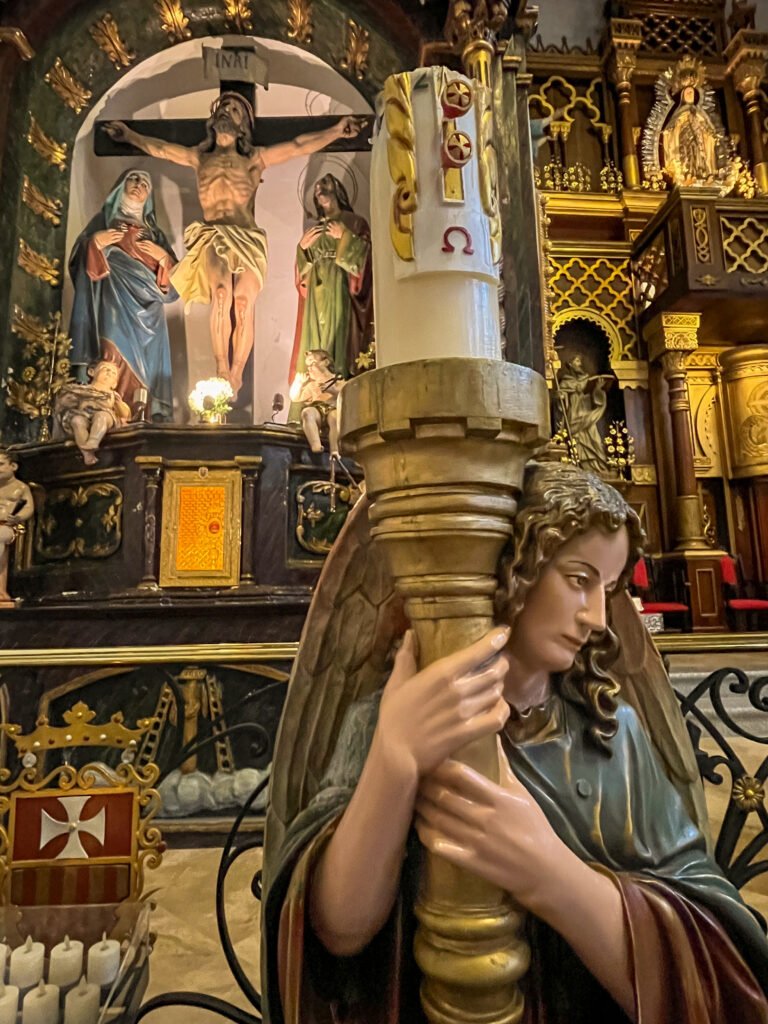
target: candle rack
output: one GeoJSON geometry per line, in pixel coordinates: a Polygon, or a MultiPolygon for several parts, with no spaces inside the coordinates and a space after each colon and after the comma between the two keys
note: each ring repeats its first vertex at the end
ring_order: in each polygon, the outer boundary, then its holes
{"type": "Polygon", "coordinates": [[[12,947],[10,969],[4,980],[19,987],[21,998],[37,985],[58,979],[62,982],[58,1009],[42,986],[38,1005],[33,998],[17,1016],[21,1024],[60,1024],[66,995],[85,973],[98,990],[98,1012],[94,993],[86,988],[72,1024],[124,1024],[134,1019],[147,986],[152,939],[149,922],[152,903],[144,897],[145,872],[159,865],[164,846],[153,819],[160,807],[160,796],[154,787],[160,772],[155,764],[136,766],[133,758],[144,735],[156,725],[154,719],[142,719],[129,729],[120,713],[106,723],[95,722],[96,713],[80,701],[63,714],[63,726],[53,726],[43,715],[33,732],[24,735],[18,725],[0,725],[15,748],[15,768],[0,770],[0,915],[6,945],[12,947]],[[119,760],[115,767],[91,759],[95,747],[114,751],[119,760]],[[78,968],[73,950],[60,945],[67,935],[84,953],[78,968]]]}

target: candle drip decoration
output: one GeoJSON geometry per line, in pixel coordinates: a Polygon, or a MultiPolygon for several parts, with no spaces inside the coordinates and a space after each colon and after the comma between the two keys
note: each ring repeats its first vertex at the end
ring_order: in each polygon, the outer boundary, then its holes
{"type": "Polygon", "coordinates": [[[3,769],[0,773],[0,920],[4,920],[5,938],[0,948],[0,960],[10,952],[9,984],[0,995],[0,1024],[16,1024],[16,1011],[9,1008],[22,997],[22,1024],[59,1024],[63,1000],[65,1024],[96,1024],[108,1012],[109,1021],[132,1020],[148,982],[148,960],[152,944],[149,928],[150,903],[144,894],[145,872],[159,864],[165,846],[153,821],[161,800],[155,787],[159,772],[156,764],[134,764],[141,741],[155,724],[154,719],[141,719],[131,729],[118,712],[108,723],[96,722],[96,713],[80,701],[63,714],[63,725],[54,725],[43,715],[32,732],[25,735],[17,724],[0,726],[15,748],[18,770],[3,769]],[[56,894],[76,894],[78,903],[56,902],[56,894]]]}

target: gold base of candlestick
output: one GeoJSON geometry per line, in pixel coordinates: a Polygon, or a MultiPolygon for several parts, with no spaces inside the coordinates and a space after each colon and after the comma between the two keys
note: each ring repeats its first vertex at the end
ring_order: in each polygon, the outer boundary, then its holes
{"type": "MultiPolygon", "coordinates": [[[[548,399],[545,379],[528,368],[493,360],[452,358],[398,364],[366,373],[350,381],[343,390],[340,416],[342,445],[365,469],[373,536],[386,552],[395,583],[417,635],[421,666],[475,641],[492,626],[497,563],[510,534],[525,463],[548,436],[548,399]]],[[[528,966],[528,949],[522,934],[522,915],[502,891],[440,859],[428,857],[416,911],[420,924],[414,953],[424,975],[422,1002],[429,1024],[514,1024],[522,1018],[523,1002],[518,983],[528,966]]],[[[461,759],[494,780],[499,780],[496,736],[465,747],[461,759]]]]}

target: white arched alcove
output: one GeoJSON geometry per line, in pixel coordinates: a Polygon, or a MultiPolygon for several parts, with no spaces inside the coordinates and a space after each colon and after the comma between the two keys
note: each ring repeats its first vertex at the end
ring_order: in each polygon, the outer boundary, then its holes
{"type": "MultiPolygon", "coordinates": [[[[158,221],[172,243],[178,258],[182,256],[184,227],[201,216],[193,170],[147,157],[95,157],[93,138],[97,119],[206,118],[219,90],[217,82],[205,79],[202,46],[221,46],[222,38],[205,38],[182,43],[161,52],[130,70],[94,105],[79,132],[74,145],[67,231],[67,256],[80,232],[99,209],[118,176],[132,166],[146,169],[153,177],[158,221]]],[[[297,305],[294,271],[296,245],[310,221],[312,184],[325,173],[332,172],[347,186],[355,211],[368,219],[370,155],[366,153],[318,154],[266,170],[256,200],[256,222],[267,231],[270,253],[267,280],[256,305],[256,336],[254,357],[254,423],[270,419],[273,395],[280,391],[287,399],[287,377],[294,336],[297,305]]],[[[310,53],[279,41],[253,38],[268,65],[269,89],[257,87],[256,116],[273,117],[371,112],[365,98],[334,69],[310,53]]],[[[208,332],[208,306],[193,305],[186,314],[180,301],[166,307],[172,348],[174,421],[185,422],[189,416],[185,398],[196,380],[213,375],[214,367],[208,332]]],[[[65,281],[64,316],[67,321],[72,302],[72,282],[65,281]]]]}

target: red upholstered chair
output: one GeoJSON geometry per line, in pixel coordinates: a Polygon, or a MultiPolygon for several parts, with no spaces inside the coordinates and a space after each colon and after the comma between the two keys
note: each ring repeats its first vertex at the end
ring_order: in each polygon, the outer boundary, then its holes
{"type": "Polygon", "coordinates": [[[633,572],[631,583],[632,590],[641,598],[644,612],[651,614],[657,613],[679,617],[682,631],[690,631],[690,608],[685,602],[670,600],[656,600],[653,586],[648,569],[648,560],[642,556],[635,565],[633,572]]]}
{"type": "Polygon", "coordinates": [[[729,555],[725,555],[720,559],[720,563],[727,613],[732,628],[738,631],[746,631],[751,628],[758,629],[760,624],[760,616],[768,616],[768,600],[753,593],[753,585],[741,582],[736,559],[729,555]]]}

